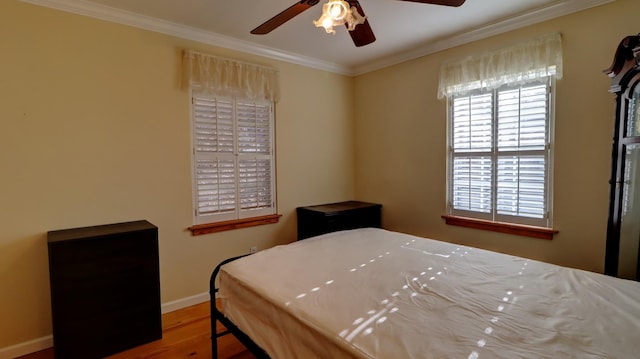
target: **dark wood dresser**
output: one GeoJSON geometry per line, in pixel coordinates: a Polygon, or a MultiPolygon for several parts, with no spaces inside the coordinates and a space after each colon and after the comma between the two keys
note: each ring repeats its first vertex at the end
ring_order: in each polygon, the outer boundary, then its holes
{"type": "Polygon", "coordinates": [[[298,240],[336,231],[360,228],[372,227],[381,228],[381,205],[377,204],[355,201],[347,201],[343,202],[302,207],[296,208],[297,217],[298,240]]]}
{"type": "Polygon", "coordinates": [[[85,359],[100,358],[162,338],[158,245],[158,228],[147,221],[130,222],[53,231],[48,232],[48,242],[52,311],[54,346],[55,357],[61,359],[81,358],[85,359]]]}

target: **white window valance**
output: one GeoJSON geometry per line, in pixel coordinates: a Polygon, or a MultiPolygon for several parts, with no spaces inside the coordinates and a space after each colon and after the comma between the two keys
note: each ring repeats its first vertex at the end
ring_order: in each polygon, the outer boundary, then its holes
{"type": "Polygon", "coordinates": [[[542,36],[517,45],[469,56],[463,59],[444,63],[441,67],[438,94],[439,99],[455,95],[464,95],[473,90],[492,90],[506,84],[520,85],[529,82],[548,76],[555,75],[556,79],[562,79],[562,49],[561,36],[558,32],[542,36]]]}
{"type": "Polygon", "coordinates": [[[276,70],[268,67],[191,51],[184,51],[183,58],[184,73],[188,86],[198,91],[206,93],[213,93],[220,95],[237,96],[254,100],[264,100],[277,101],[279,93],[278,88],[278,74],[276,70]]]}

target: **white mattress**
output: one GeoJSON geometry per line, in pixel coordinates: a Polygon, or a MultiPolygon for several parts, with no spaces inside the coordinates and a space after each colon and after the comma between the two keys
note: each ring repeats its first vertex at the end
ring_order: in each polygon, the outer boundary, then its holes
{"type": "Polygon", "coordinates": [[[359,229],[329,234],[262,251],[223,266],[220,275],[220,295],[225,315],[275,359],[298,358],[560,358],[640,358],[640,283],[483,250],[377,229],[359,229]]]}

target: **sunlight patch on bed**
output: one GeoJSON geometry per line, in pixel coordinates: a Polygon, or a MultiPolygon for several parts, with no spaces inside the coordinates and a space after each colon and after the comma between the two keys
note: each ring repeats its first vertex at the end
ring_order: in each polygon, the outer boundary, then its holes
{"type": "MultiPolygon", "coordinates": [[[[512,305],[516,303],[517,297],[513,290],[509,289],[505,291],[505,295],[502,296],[501,301],[497,308],[498,312],[504,313],[506,307],[504,303],[508,303],[512,305]]],[[[487,344],[487,338],[481,338],[477,340],[476,345],[480,348],[484,348],[487,344]]],[[[494,328],[491,326],[487,326],[484,330],[484,335],[491,336],[494,332],[494,328]]],[[[476,359],[480,357],[480,353],[474,350],[468,357],[476,359]]],[[[525,261],[521,269],[518,273],[518,275],[523,275],[523,271],[528,267],[528,261],[525,261]]],[[[498,323],[500,320],[498,316],[492,316],[489,321],[494,324],[498,323]]],[[[520,284],[519,289],[523,289],[524,285],[520,284]]]]}

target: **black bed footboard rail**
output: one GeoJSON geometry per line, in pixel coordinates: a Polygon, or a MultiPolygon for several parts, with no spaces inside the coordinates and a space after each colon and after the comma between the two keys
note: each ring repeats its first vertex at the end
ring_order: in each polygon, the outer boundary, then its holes
{"type": "Polygon", "coordinates": [[[215,287],[216,278],[222,266],[228,263],[249,255],[249,254],[229,258],[219,263],[214,269],[210,278],[210,297],[211,335],[212,359],[217,359],[218,357],[217,339],[222,336],[229,334],[233,335],[253,354],[260,359],[268,359],[270,358],[263,349],[258,346],[250,337],[243,332],[224,315],[216,306],[216,297],[215,295],[219,289],[215,287]],[[218,321],[227,329],[219,333],[216,331],[216,325],[218,321]]]}

